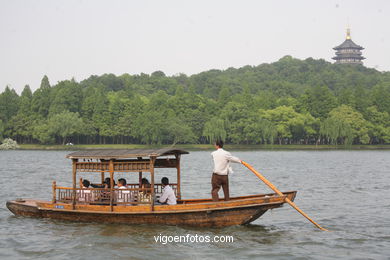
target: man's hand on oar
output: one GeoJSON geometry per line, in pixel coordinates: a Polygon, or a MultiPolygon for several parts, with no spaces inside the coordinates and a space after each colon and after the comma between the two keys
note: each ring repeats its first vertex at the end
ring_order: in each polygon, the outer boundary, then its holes
{"type": "MultiPolygon", "coordinates": [[[[247,167],[250,170],[260,179],[267,185],[275,192],[280,196],[284,196],[285,195],[281,192],[269,181],[261,174],[255,170],[252,166],[247,163],[243,161],[240,162],[247,167]]],[[[286,196],[285,201],[289,204],[301,214],[311,222],[318,228],[324,231],[328,231],[327,229],[323,228],[313,220],[306,214],[300,209],[299,209],[297,205],[288,198],[286,196]]]]}

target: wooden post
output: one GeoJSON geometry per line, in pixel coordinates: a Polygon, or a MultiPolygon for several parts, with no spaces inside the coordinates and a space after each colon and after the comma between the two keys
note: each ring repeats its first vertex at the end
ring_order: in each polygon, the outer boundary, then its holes
{"type": "Polygon", "coordinates": [[[139,173],[139,188],[141,188],[142,182],[142,177],[143,179],[142,172],[141,170],[139,173]]]}
{"type": "Polygon", "coordinates": [[[154,205],[155,193],[154,184],[155,186],[154,173],[154,165],[156,158],[157,157],[150,157],[150,165],[151,181],[151,189],[152,187],[151,194],[152,199],[151,202],[151,211],[154,211],[154,205]]]}
{"type": "Polygon", "coordinates": [[[76,164],[78,161],[78,159],[72,159],[72,164],[73,180],[73,195],[72,210],[75,210],[76,198],[76,182],[77,168],[76,164]]]}
{"type": "Polygon", "coordinates": [[[175,155],[176,159],[177,177],[177,199],[181,200],[181,180],[180,176],[181,172],[180,171],[180,161],[181,155],[179,154],[177,154],[175,155]]]}
{"type": "Polygon", "coordinates": [[[105,183],[104,182],[105,177],[105,173],[103,170],[101,173],[101,184],[105,183]]]}
{"type": "Polygon", "coordinates": [[[56,203],[56,181],[53,181],[52,186],[52,190],[53,192],[52,197],[52,202],[53,204],[56,203]]]}
{"type": "Polygon", "coordinates": [[[113,180],[114,174],[114,162],[112,158],[109,163],[110,180],[110,210],[113,211],[113,202],[114,194],[113,190],[114,186],[114,178],[113,180]]]}
{"type": "MultiPolygon", "coordinates": [[[[142,172],[143,171],[139,171],[139,188],[141,188],[142,182],[142,177],[143,179],[142,172]]],[[[140,162],[142,159],[142,157],[137,157],[137,158],[140,162]]]]}

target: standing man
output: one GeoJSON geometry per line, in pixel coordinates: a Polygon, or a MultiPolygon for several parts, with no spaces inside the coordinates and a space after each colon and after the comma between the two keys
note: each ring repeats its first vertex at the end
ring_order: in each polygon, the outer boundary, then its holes
{"type": "Polygon", "coordinates": [[[231,155],[230,152],[223,150],[223,140],[216,140],[215,145],[216,151],[212,152],[211,154],[213,158],[214,164],[214,168],[211,182],[212,186],[212,190],[211,192],[213,201],[218,201],[219,199],[218,193],[222,185],[222,187],[224,194],[225,201],[229,200],[229,188],[228,173],[232,173],[230,167],[230,162],[239,163],[243,163],[240,159],[231,155]]]}

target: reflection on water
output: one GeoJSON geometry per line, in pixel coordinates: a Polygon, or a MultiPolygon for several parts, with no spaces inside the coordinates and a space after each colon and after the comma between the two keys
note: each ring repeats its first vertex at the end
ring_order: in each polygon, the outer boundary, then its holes
{"type": "MultiPolygon", "coordinates": [[[[131,259],[235,258],[246,259],[256,258],[271,259],[331,259],[338,258],[357,259],[386,259],[390,254],[390,220],[389,216],[390,196],[388,192],[390,185],[389,163],[390,151],[238,151],[233,154],[251,164],[262,173],[282,191],[297,190],[296,204],[318,223],[333,232],[324,232],[320,231],[288,205],[268,212],[250,225],[221,228],[204,228],[151,225],[110,225],[94,223],[80,223],[41,219],[15,217],[5,207],[5,201],[20,197],[31,198],[50,199],[52,181],[56,180],[58,185],[71,186],[71,166],[63,151],[0,151],[1,194],[2,202],[0,208],[0,255],[2,259],[19,259],[46,258],[63,259],[76,258],[91,259],[102,258],[131,259]],[[187,234],[209,236],[233,236],[234,243],[156,243],[154,237],[159,235],[186,236],[187,234]]],[[[201,151],[182,156],[182,189],[184,198],[199,198],[210,197],[210,178],[212,166],[210,152],[201,151]]],[[[241,165],[233,165],[235,172],[230,178],[230,187],[232,196],[269,192],[270,190],[241,165]]],[[[166,176],[175,180],[175,172],[165,171],[157,171],[157,178],[166,176]]],[[[100,175],[86,174],[84,178],[100,180],[100,175]]],[[[130,180],[130,176],[123,176],[130,180]]]]}

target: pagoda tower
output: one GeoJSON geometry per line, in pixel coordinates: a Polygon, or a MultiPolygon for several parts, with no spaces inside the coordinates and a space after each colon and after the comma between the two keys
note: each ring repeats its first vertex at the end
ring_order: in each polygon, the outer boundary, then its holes
{"type": "Polygon", "coordinates": [[[346,39],[342,44],[333,48],[336,52],[336,56],[332,58],[332,59],[336,60],[335,64],[363,64],[362,60],[365,59],[362,55],[361,49],[362,51],[364,48],[354,43],[351,39],[350,33],[350,29],[348,27],[347,32],[347,34],[346,39]]]}

